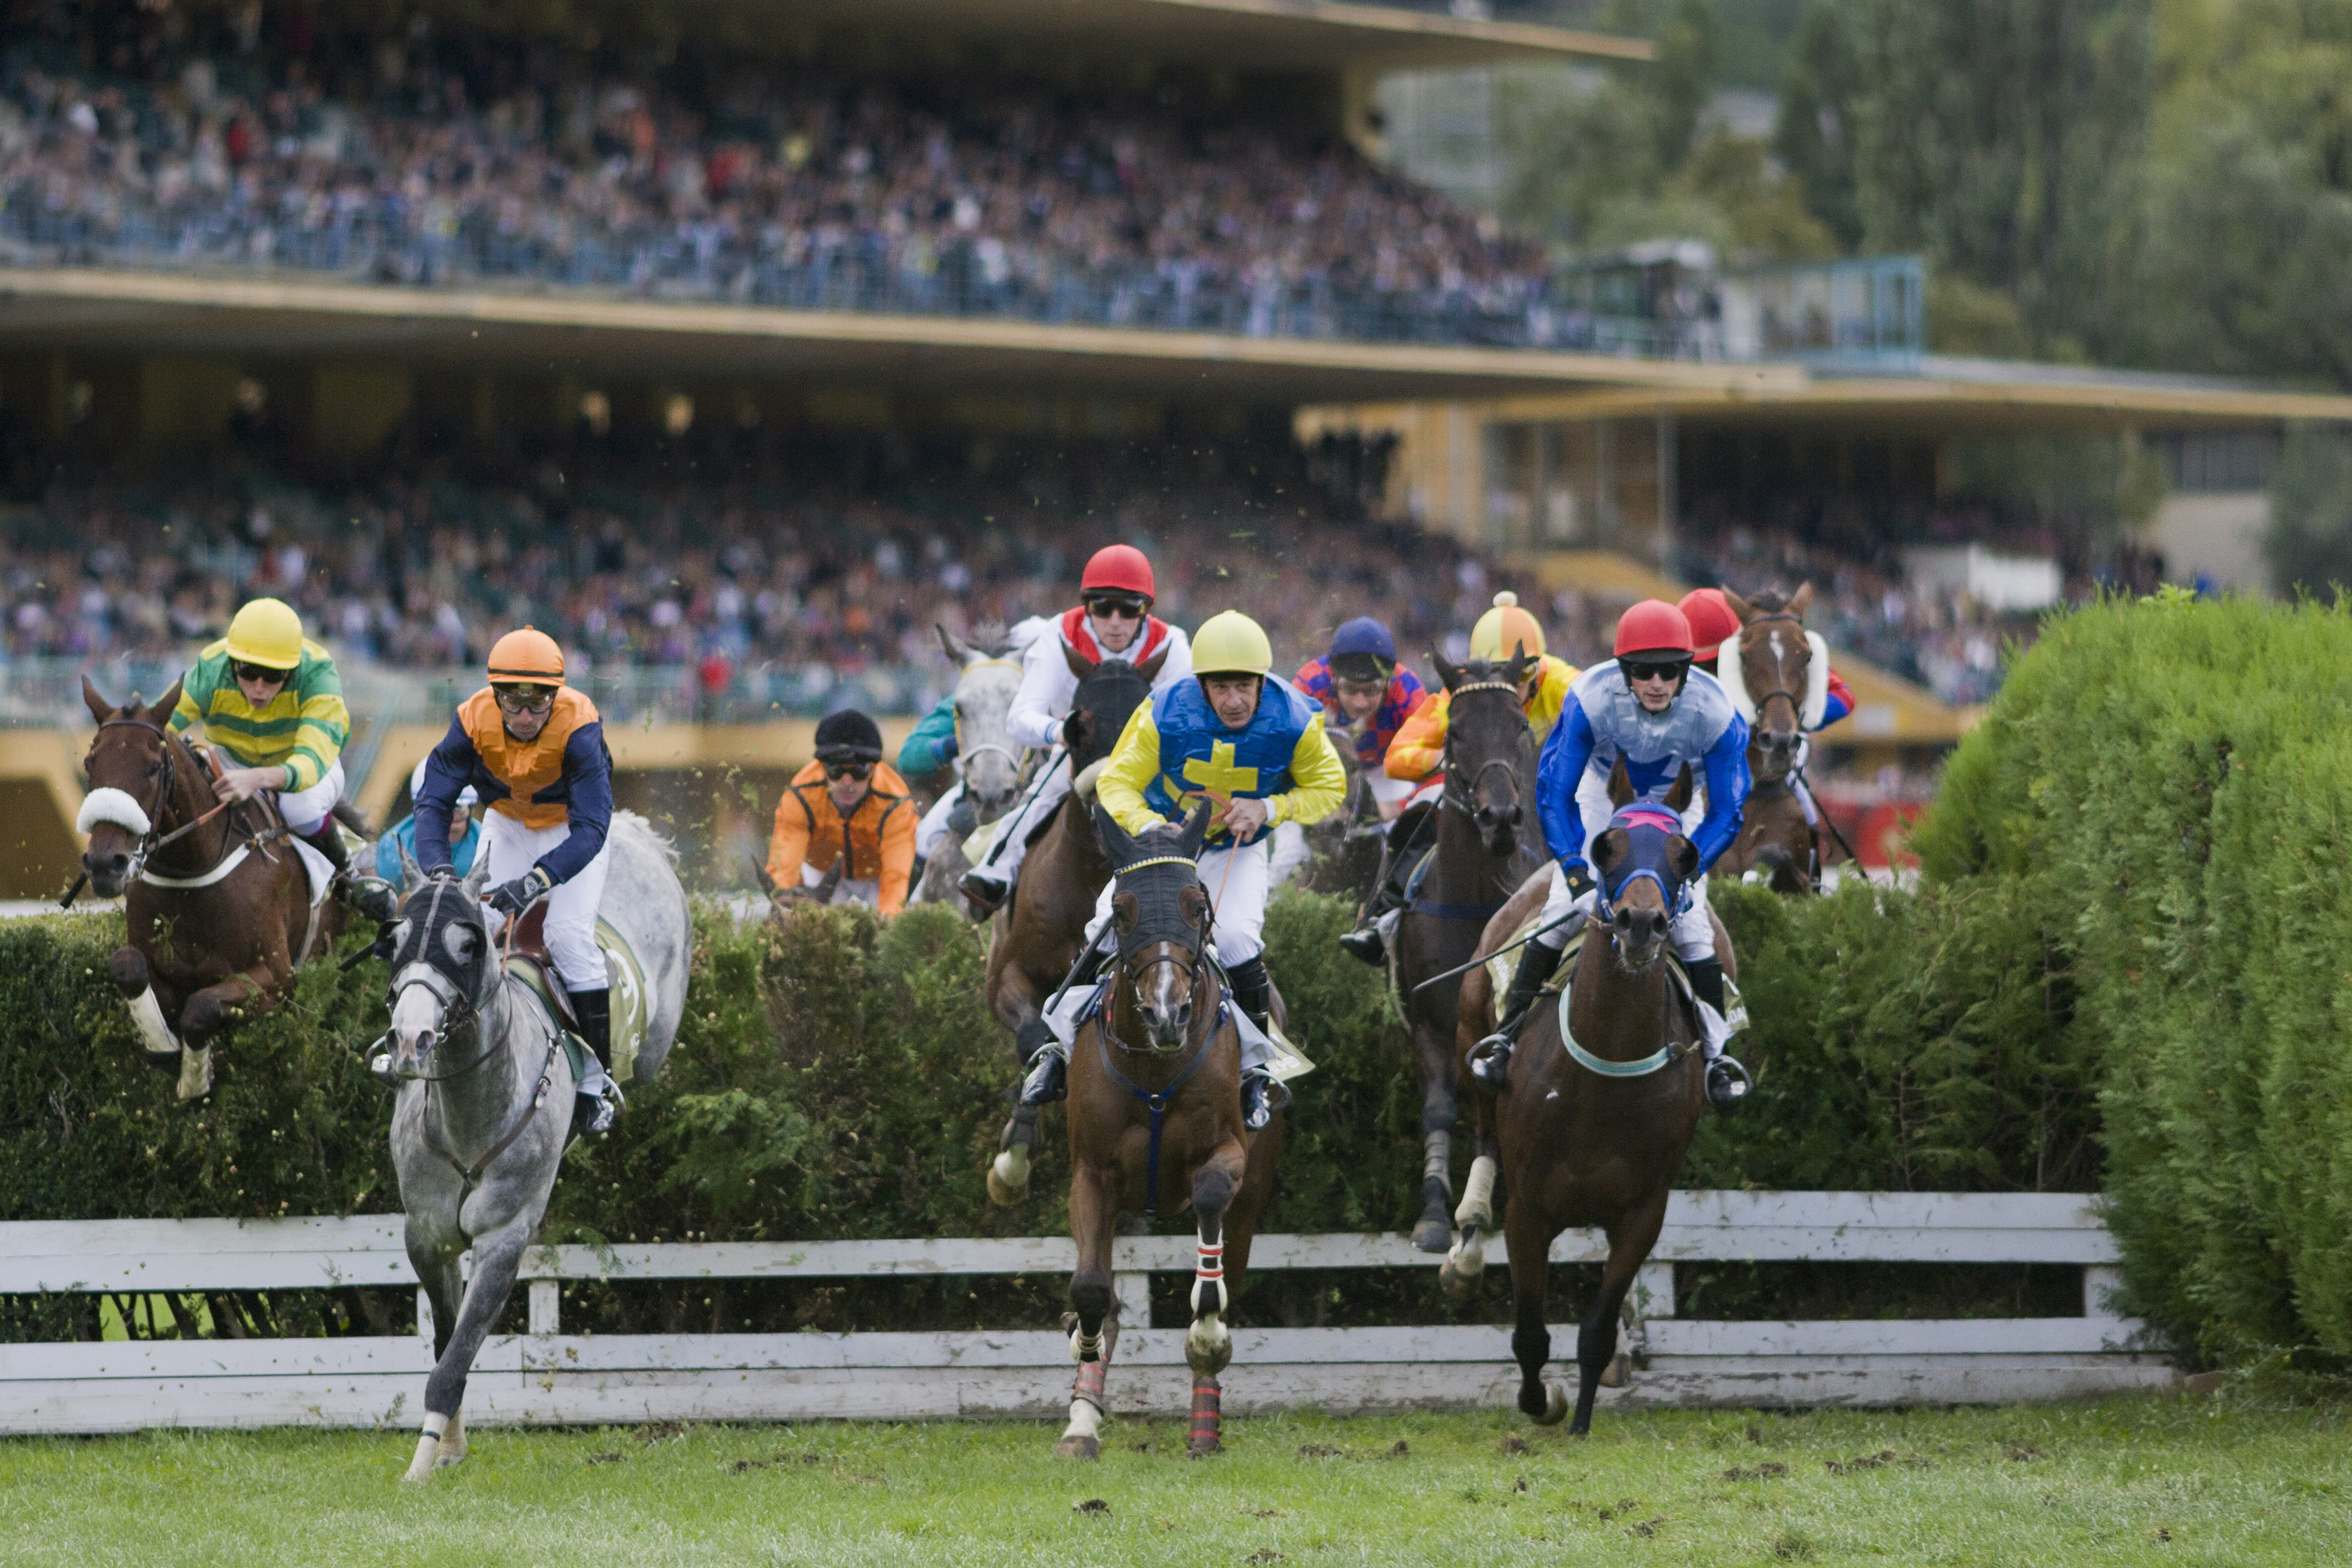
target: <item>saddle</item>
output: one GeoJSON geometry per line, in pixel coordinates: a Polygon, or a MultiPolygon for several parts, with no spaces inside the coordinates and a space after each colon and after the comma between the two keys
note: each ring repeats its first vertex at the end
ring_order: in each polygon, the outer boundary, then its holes
{"type": "Polygon", "coordinates": [[[565,986],[547,949],[544,928],[548,906],[542,901],[532,904],[516,922],[506,937],[508,968],[542,997],[564,1031],[575,1032],[581,1027],[565,986]]]}

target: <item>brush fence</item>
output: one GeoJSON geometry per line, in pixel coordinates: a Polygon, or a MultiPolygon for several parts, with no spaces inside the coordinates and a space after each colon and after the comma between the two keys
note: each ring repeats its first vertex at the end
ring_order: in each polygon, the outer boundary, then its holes
{"type": "MultiPolygon", "coordinates": [[[[1676,1193],[1659,1244],[1633,1294],[1633,1380],[1606,1400],[1664,1405],[1801,1405],[1984,1403],[2060,1398],[2168,1384],[2177,1373],[2137,1323],[2111,1313],[2116,1249],[2087,1195],[1724,1192],[1676,1193]],[[1676,1263],[1776,1260],[2080,1266],[2084,1311],[2079,1318],[1707,1322],[1674,1317],[1676,1263]]],[[[477,1362],[465,1402],[468,1424],[1052,1415],[1066,1409],[1072,1374],[1066,1334],[1055,1331],[618,1335],[565,1334],[559,1311],[564,1281],[1066,1274],[1075,1256],[1066,1237],[541,1247],[526,1258],[529,1333],[491,1338],[477,1362]]],[[[201,1339],[0,1344],[0,1433],[79,1433],[158,1426],[409,1426],[419,1418],[431,1332],[420,1290],[418,1336],[268,1340],[201,1339]]],[[[254,1220],[187,1220],[0,1223],[0,1292],[157,1292],[414,1285],[397,1215],[254,1220]]],[[[1510,1405],[1517,1386],[1506,1325],[1236,1329],[1225,1398],[1231,1412],[1308,1406],[1334,1412],[1510,1405]]],[[[1125,1329],[1108,1381],[1116,1412],[1182,1415],[1190,1400],[1181,1325],[1125,1329]]],[[[1395,1234],[1260,1236],[1253,1269],[1419,1268],[1433,1274],[1438,1261],[1395,1234]]],[[[1192,1271],[1191,1237],[1120,1238],[1117,1283],[1128,1324],[1148,1324],[1148,1274],[1192,1271]]],[[[1569,1232],[1553,1246],[1555,1263],[1598,1262],[1606,1251],[1598,1233],[1569,1232]]],[[[1553,1325],[1555,1357],[1573,1358],[1575,1326],[1553,1325]]],[[[1507,1257],[1499,1236],[1489,1241],[1490,1268],[1500,1276],[1507,1257]]],[[[1508,1313],[1499,1278],[1485,1298],[1508,1313]]],[[[1552,1375],[1573,1381],[1573,1363],[1556,1361],[1552,1375]]]]}

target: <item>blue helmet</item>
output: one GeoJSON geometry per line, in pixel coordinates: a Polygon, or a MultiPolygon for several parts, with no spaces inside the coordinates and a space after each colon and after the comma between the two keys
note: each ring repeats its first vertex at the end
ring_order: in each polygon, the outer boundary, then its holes
{"type": "Polygon", "coordinates": [[[1398,663],[1394,637],[1381,621],[1360,616],[1343,624],[1337,629],[1328,653],[1333,673],[1340,678],[1359,680],[1387,679],[1398,663]]]}

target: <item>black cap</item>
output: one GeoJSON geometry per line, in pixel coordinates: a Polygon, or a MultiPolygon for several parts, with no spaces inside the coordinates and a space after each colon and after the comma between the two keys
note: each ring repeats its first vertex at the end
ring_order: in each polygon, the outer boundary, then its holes
{"type": "Polygon", "coordinates": [[[874,719],[852,708],[833,713],[821,720],[815,733],[815,754],[820,761],[879,761],[883,753],[882,736],[874,719]]]}

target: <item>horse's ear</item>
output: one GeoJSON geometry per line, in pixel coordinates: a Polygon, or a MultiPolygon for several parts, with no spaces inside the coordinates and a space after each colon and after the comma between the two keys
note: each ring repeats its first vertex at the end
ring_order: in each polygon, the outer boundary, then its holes
{"type": "Polygon", "coordinates": [[[1527,652],[1524,643],[1515,645],[1515,652],[1505,673],[1505,678],[1512,686],[1517,687],[1536,662],[1537,657],[1527,652]]]}
{"type": "Polygon", "coordinates": [[[1147,682],[1155,682],[1172,647],[1172,642],[1163,642],[1160,649],[1135,666],[1138,674],[1147,682]]]}
{"type": "Polygon", "coordinates": [[[1695,792],[1695,782],[1693,771],[1689,763],[1685,763],[1681,765],[1677,778],[1667,793],[1664,803],[1678,815],[1688,807],[1695,792]]]}
{"type": "Polygon", "coordinates": [[[1197,859],[1204,842],[1213,809],[1204,802],[1192,810],[1183,820],[1179,841],[1179,853],[1189,858],[1197,859]]]}
{"type": "Polygon", "coordinates": [[[941,624],[934,623],[943,651],[950,659],[961,666],[973,661],[976,656],[975,650],[960,640],[941,624]]]}
{"type": "Polygon", "coordinates": [[[1632,803],[1635,796],[1624,758],[1622,752],[1612,765],[1608,783],[1608,795],[1613,807],[1621,808],[1632,803]]]}
{"type": "Polygon", "coordinates": [[[1786,609],[1801,622],[1810,607],[1811,585],[1807,580],[1788,599],[1786,609]]]}
{"type": "Polygon", "coordinates": [[[154,703],[149,706],[148,712],[153,722],[160,726],[167,724],[179,703],[185,680],[184,677],[178,680],[154,703]]]}
{"type": "Polygon", "coordinates": [[[82,679],[82,693],[86,704],[96,721],[102,724],[114,717],[116,710],[110,702],[100,694],[89,676],[85,674],[82,679]]]}
{"type": "Polygon", "coordinates": [[[417,888],[424,880],[424,874],[406,840],[395,836],[394,840],[403,878],[402,890],[404,898],[417,888]]]}
{"type": "Polygon", "coordinates": [[[845,878],[847,863],[847,855],[837,855],[832,866],[809,894],[812,901],[820,905],[830,905],[845,878]]]}
{"type": "Polygon", "coordinates": [[[1065,641],[1062,645],[1066,665],[1073,676],[1081,680],[1085,679],[1097,667],[1097,662],[1087,659],[1076,650],[1075,647],[1065,641]]]}
{"type": "Polygon", "coordinates": [[[1697,873],[1699,868],[1699,853],[1692,840],[1677,833],[1670,838],[1667,851],[1671,866],[1679,882],[1688,883],[1697,873]]]}
{"type": "Polygon", "coordinates": [[[1432,658],[1444,689],[1450,692],[1462,681],[1465,673],[1462,667],[1452,662],[1440,651],[1433,650],[1432,658]]]}
{"type": "Polygon", "coordinates": [[[1630,837],[1624,829],[1612,827],[1604,831],[1591,841],[1588,850],[1588,858],[1598,879],[1604,881],[1628,851],[1630,845],[1630,837]]]}
{"type": "Polygon", "coordinates": [[[488,883],[489,874],[489,858],[485,845],[478,847],[474,866],[461,881],[461,889],[470,897],[478,902],[488,883]]]}
{"type": "Polygon", "coordinates": [[[1727,605],[1743,625],[1756,617],[1758,611],[1746,600],[1726,586],[1720,590],[1727,605]]]}
{"type": "Polygon", "coordinates": [[[1139,858],[1134,837],[1126,831],[1097,798],[1092,811],[1097,834],[1108,857],[1115,868],[1129,864],[1139,858]]]}

